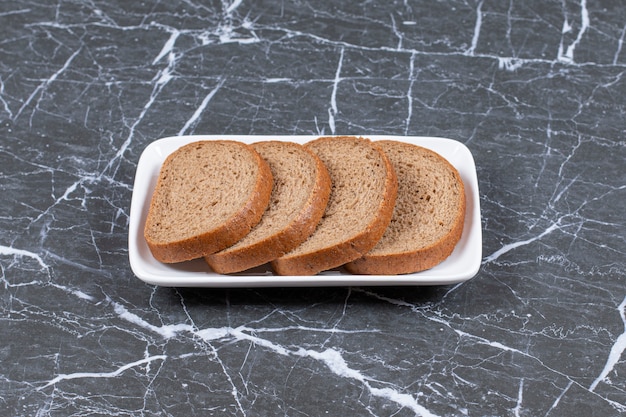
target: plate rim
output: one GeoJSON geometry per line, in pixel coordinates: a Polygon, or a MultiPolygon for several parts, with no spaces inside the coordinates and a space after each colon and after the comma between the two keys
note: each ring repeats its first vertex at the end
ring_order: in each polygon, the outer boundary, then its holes
{"type": "Polygon", "coordinates": [[[431,149],[439,153],[447,153],[447,147],[452,147],[455,154],[459,153],[462,163],[450,161],[460,173],[465,185],[466,198],[468,205],[463,233],[461,239],[472,253],[466,256],[469,260],[462,272],[446,273],[447,262],[458,251],[459,243],[450,257],[432,269],[415,273],[399,275],[363,275],[338,272],[336,269],[311,276],[282,276],[269,273],[259,274],[248,273],[224,275],[213,273],[205,263],[206,271],[182,270],[179,264],[161,264],[152,257],[148,263],[144,258],[151,255],[145,243],[139,236],[145,223],[145,216],[153,191],[155,181],[163,161],[174,150],[188,143],[200,140],[235,140],[247,143],[269,140],[293,141],[301,144],[323,136],[347,136],[341,135],[210,135],[177,135],[160,138],[148,144],[141,153],[137,165],[131,199],[128,234],[128,253],[131,269],[135,276],[147,284],[168,287],[212,287],[216,288],[253,287],[353,286],[416,286],[457,284],[471,279],[479,272],[482,259],[482,231],[480,201],[477,174],[473,155],[464,143],[449,138],[427,136],[365,135],[350,135],[364,137],[373,141],[382,140],[396,140],[411,143],[431,149]],[[172,273],[155,274],[146,267],[150,264],[156,265],[161,269],[172,273]]]}

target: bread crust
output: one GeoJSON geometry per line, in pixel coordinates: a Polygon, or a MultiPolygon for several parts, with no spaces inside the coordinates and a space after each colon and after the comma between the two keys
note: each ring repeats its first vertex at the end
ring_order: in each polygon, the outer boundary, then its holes
{"type": "Polygon", "coordinates": [[[385,168],[384,190],[377,208],[377,214],[365,229],[336,245],[324,247],[314,251],[297,255],[288,255],[272,260],[272,266],[275,272],[280,275],[314,275],[325,270],[337,267],[362,256],[374,247],[385,231],[391,219],[394,209],[398,186],[396,174],[391,163],[382,149],[379,145],[365,138],[350,136],[340,136],[336,137],[321,137],[304,145],[311,148],[314,144],[322,142],[330,142],[339,140],[366,141],[377,151],[380,156],[385,168]]]}
{"type": "Polygon", "coordinates": [[[227,140],[219,141],[199,141],[183,146],[169,155],[163,163],[151,202],[144,230],[144,237],[154,258],[163,263],[177,263],[202,257],[230,246],[245,236],[260,220],[269,202],[273,183],[272,173],[268,165],[253,148],[246,144],[237,141],[227,140]],[[153,238],[150,232],[151,228],[155,227],[159,220],[155,218],[154,207],[163,187],[167,186],[163,173],[164,169],[179,152],[183,152],[199,143],[216,144],[222,143],[240,147],[243,152],[247,152],[252,156],[257,168],[257,173],[253,189],[244,205],[240,207],[224,222],[214,228],[184,239],[169,241],[158,241],[153,238]]]}
{"type": "MultiPolygon", "coordinates": [[[[288,225],[278,232],[245,246],[229,248],[204,257],[206,261],[215,272],[225,274],[243,271],[263,264],[273,260],[292,250],[305,240],[313,233],[325,210],[328,202],[331,190],[331,180],[325,165],[317,155],[303,146],[292,142],[284,142],[272,141],[265,143],[270,145],[275,144],[297,148],[296,150],[303,152],[314,162],[315,172],[311,173],[315,178],[313,186],[300,210],[288,225]]],[[[252,144],[253,148],[258,144],[252,144]]]]}
{"type": "MultiPolygon", "coordinates": [[[[451,254],[462,235],[466,208],[466,201],[464,184],[460,175],[454,166],[438,154],[430,150],[413,145],[394,141],[381,141],[381,143],[388,142],[399,144],[406,147],[414,147],[435,155],[454,177],[459,187],[459,199],[456,211],[453,216],[454,220],[451,229],[437,240],[426,246],[396,253],[380,254],[368,253],[358,259],[346,264],[346,269],[353,274],[376,275],[391,275],[413,273],[429,269],[444,261],[451,254]]],[[[404,191],[400,187],[400,192],[404,191]]]]}

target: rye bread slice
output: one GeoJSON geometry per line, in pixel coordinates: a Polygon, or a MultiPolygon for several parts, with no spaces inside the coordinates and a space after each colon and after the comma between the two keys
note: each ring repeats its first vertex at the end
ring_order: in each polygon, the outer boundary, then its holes
{"type": "Polygon", "coordinates": [[[260,221],[247,236],[230,247],[205,257],[206,261],[215,272],[225,274],[243,271],[266,263],[283,255],[298,246],[313,233],[325,210],[330,194],[331,186],[330,177],[325,166],[316,154],[299,144],[281,141],[263,141],[251,145],[269,165],[274,179],[274,185],[269,205],[260,221]]]}
{"type": "Polygon", "coordinates": [[[326,166],[331,177],[332,187],[330,198],[325,212],[316,229],[310,237],[294,250],[272,262],[273,270],[280,275],[312,275],[344,264],[360,257],[369,251],[381,237],[390,221],[396,197],[397,181],[392,165],[379,145],[367,139],[348,136],[341,137],[323,137],[310,142],[305,145],[319,156],[326,166]]]}
{"type": "Polygon", "coordinates": [[[236,140],[194,142],[181,147],[168,156],[162,165],[151,201],[144,231],[145,238],[154,258],[165,263],[175,263],[202,257],[230,246],[245,236],[259,221],[269,202],[273,181],[269,166],[252,147],[236,140]]]}
{"type": "Polygon", "coordinates": [[[392,140],[378,142],[392,162],[398,177],[399,188],[394,213],[390,224],[382,238],[374,248],[361,258],[346,265],[347,270],[356,274],[370,274],[383,275],[412,273],[432,268],[448,257],[461,237],[463,231],[466,203],[463,182],[457,170],[445,159],[437,153],[425,148],[407,143],[392,140]]]}

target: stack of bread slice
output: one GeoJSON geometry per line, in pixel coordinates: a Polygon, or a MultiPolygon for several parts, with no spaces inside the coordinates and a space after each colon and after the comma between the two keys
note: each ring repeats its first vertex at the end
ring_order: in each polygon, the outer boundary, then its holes
{"type": "Polygon", "coordinates": [[[286,141],[269,141],[246,144],[234,140],[200,141],[183,146],[168,156],[162,165],[150,205],[144,231],[145,239],[155,259],[165,263],[175,263],[203,257],[213,271],[224,274],[241,272],[269,262],[276,275],[311,275],[340,267],[352,273],[384,275],[412,273],[432,268],[450,255],[462,235],[465,213],[465,194],[463,182],[457,170],[439,154],[425,148],[405,142],[390,140],[376,141],[354,136],[332,136],[315,139],[303,145],[286,141]]]}

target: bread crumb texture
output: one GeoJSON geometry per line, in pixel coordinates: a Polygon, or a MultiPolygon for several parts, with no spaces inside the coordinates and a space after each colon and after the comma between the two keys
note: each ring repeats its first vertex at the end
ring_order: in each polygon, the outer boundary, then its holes
{"type": "Polygon", "coordinates": [[[349,138],[330,141],[314,141],[308,145],[322,160],[326,165],[331,176],[332,186],[330,198],[325,212],[314,234],[308,240],[288,255],[293,256],[323,247],[331,246],[343,242],[367,228],[380,214],[380,207],[381,199],[385,191],[388,168],[385,164],[384,156],[374,148],[369,140],[349,138]]]}
{"type": "Polygon", "coordinates": [[[463,185],[458,174],[449,163],[437,154],[424,148],[412,150],[398,144],[383,144],[383,148],[392,162],[398,176],[399,190],[393,217],[385,234],[372,252],[381,254],[415,250],[429,245],[447,235],[452,230],[461,214],[461,206],[464,192],[463,185]]]}
{"type": "MultiPolygon", "coordinates": [[[[249,232],[251,222],[256,224],[266,205],[272,185],[259,187],[262,173],[261,159],[253,149],[242,143],[226,140],[222,141],[199,141],[181,147],[168,156],[162,165],[151,202],[144,232],[147,242],[156,258],[167,256],[165,262],[175,262],[179,259],[193,259],[218,248],[222,249],[249,232]],[[263,206],[260,214],[256,214],[259,203],[263,206]],[[231,230],[223,230],[225,225],[229,226],[231,230]],[[170,255],[160,255],[164,251],[170,255]]],[[[271,172],[266,168],[271,180],[271,172]]]]}
{"type": "Polygon", "coordinates": [[[283,255],[300,244],[313,232],[325,210],[331,190],[329,175],[325,166],[315,154],[300,144],[284,141],[266,141],[252,144],[252,146],[268,164],[271,170],[274,182],[269,204],[260,221],[249,234],[229,248],[211,255],[205,258],[214,271],[221,273],[230,273],[237,272],[263,264],[283,255]]]}
{"type": "Polygon", "coordinates": [[[362,258],[348,265],[348,269],[353,273],[372,274],[388,274],[409,273],[431,268],[440,263],[449,256],[461,237],[465,214],[465,194],[463,182],[457,170],[443,157],[431,150],[412,144],[396,141],[380,141],[379,143],[391,161],[398,177],[398,196],[391,221],[384,235],[373,249],[362,258]]]}
{"type": "Polygon", "coordinates": [[[380,147],[368,139],[346,136],[342,137],[323,137],[310,142],[305,145],[319,156],[327,167],[332,181],[332,190],[326,210],[315,231],[308,239],[294,250],[272,262],[273,270],[280,275],[311,275],[340,266],[365,254],[378,242],[390,221],[395,201],[397,189],[397,180],[390,162],[380,147]]]}
{"type": "Polygon", "coordinates": [[[291,222],[308,202],[316,180],[317,168],[315,161],[305,150],[295,143],[279,142],[264,142],[251,145],[269,163],[274,179],[274,185],[269,205],[260,222],[251,233],[234,246],[245,245],[265,235],[273,234],[281,230],[291,222]]]}

